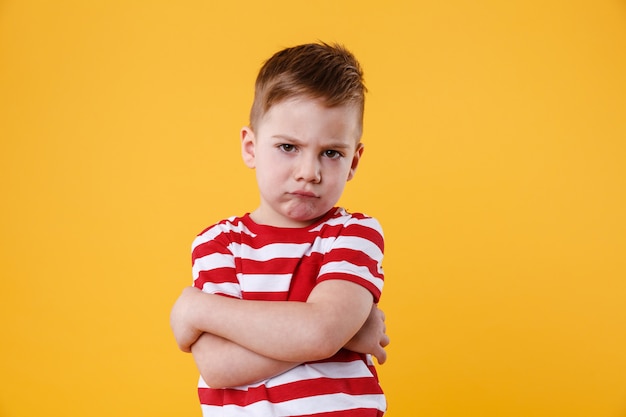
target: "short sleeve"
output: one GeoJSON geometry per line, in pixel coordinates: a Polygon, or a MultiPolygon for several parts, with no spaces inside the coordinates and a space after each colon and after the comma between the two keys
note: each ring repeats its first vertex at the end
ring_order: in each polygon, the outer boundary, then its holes
{"type": "Polygon", "coordinates": [[[351,281],[364,287],[372,293],[375,302],[379,301],[382,291],[384,280],[384,275],[382,265],[384,250],[384,239],[382,229],[377,219],[362,215],[352,215],[331,244],[328,251],[324,256],[324,260],[319,273],[318,282],[333,279],[341,279],[351,281]]]}
{"type": "Polygon", "coordinates": [[[217,294],[235,298],[241,298],[241,288],[236,276],[235,261],[235,257],[229,248],[230,246],[229,229],[222,224],[218,224],[206,230],[196,237],[192,244],[192,267],[193,285],[205,292],[213,294],[217,294]]]}

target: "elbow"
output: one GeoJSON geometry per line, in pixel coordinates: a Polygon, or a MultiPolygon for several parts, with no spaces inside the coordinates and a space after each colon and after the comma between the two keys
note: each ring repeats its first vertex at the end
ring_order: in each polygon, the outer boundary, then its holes
{"type": "Polygon", "coordinates": [[[232,369],[229,368],[229,362],[219,357],[214,357],[214,349],[209,349],[209,345],[201,346],[202,343],[215,342],[217,339],[207,334],[203,334],[198,343],[192,346],[192,352],[197,368],[204,383],[211,388],[219,389],[237,385],[239,381],[234,381],[232,369]]]}
{"type": "Polygon", "coordinates": [[[223,388],[226,386],[223,378],[220,378],[220,373],[216,371],[213,367],[202,364],[196,361],[196,365],[202,379],[207,386],[211,388],[217,388],[215,389],[223,388]]]}
{"type": "Polygon", "coordinates": [[[230,387],[235,386],[229,379],[227,376],[221,377],[213,372],[208,372],[201,370],[200,374],[203,380],[207,386],[213,389],[222,389],[230,387]]]}
{"type": "Polygon", "coordinates": [[[214,389],[221,389],[242,385],[249,381],[237,379],[233,371],[220,361],[214,361],[212,362],[206,361],[203,363],[196,363],[199,372],[202,379],[207,386],[214,389]]]}
{"type": "Polygon", "coordinates": [[[221,389],[234,387],[248,384],[255,381],[248,379],[246,375],[242,376],[238,374],[237,370],[228,366],[227,361],[221,361],[211,360],[213,361],[196,362],[198,370],[202,379],[207,386],[214,389],[221,389]]]}
{"type": "Polygon", "coordinates": [[[207,386],[214,389],[220,389],[236,387],[250,384],[264,378],[264,374],[259,375],[247,369],[232,361],[213,358],[210,360],[196,360],[196,365],[202,379],[207,386]]]}

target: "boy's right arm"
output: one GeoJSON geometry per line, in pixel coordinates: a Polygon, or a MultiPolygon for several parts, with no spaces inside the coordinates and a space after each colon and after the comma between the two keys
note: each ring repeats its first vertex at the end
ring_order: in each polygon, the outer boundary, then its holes
{"type": "MultiPolygon", "coordinates": [[[[204,381],[212,388],[224,388],[251,384],[280,374],[295,367],[298,363],[282,361],[266,357],[243,347],[229,340],[207,333],[202,333],[191,348],[196,365],[204,381]]],[[[374,304],[368,318],[365,323],[353,338],[344,347],[359,353],[373,354],[381,365],[386,359],[386,353],[384,349],[389,343],[389,339],[386,333],[384,313],[374,304]]]]}

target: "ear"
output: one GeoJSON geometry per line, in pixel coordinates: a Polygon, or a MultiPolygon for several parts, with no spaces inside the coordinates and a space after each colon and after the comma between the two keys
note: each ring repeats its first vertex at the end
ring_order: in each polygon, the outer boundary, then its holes
{"type": "Polygon", "coordinates": [[[354,153],[352,161],[350,170],[348,176],[347,181],[350,181],[354,176],[359,163],[359,162],[364,150],[364,145],[361,143],[359,143],[354,153]]]}
{"type": "Polygon", "coordinates": [[[246,126],[242,128],[240,132],[242,157],[245,164],[249,168],[255,168],[255,144],[256,142],[255,135],[251,128],[246,126]]]}

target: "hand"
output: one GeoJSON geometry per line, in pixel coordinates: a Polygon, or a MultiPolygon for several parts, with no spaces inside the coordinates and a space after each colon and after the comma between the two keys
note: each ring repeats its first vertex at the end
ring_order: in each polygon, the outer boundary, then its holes
{"type": "Polygon", "coordinates": [[[170,314],[170,324],[174,334],[177,343],[180,349],[185,352],[191,352],[191,346],[196,342],[203,332],[193,326],[192,320],[194,311],[193,306],[193,300],[202,292],[194,287],[186,287],[175,303],[170,314]]]}
{"type": "Polygon", "coordinates": [[[386,334],[385,316],[382,310],[378,309],[377,305],[373,304],[371,311],[366,321],[361,328],[345,346],[348,349],[360,353],[372,354],[377,360],[380,365],[386,361],[387,355],[384,349],[390,342],[389,338],[386,334]]]}

